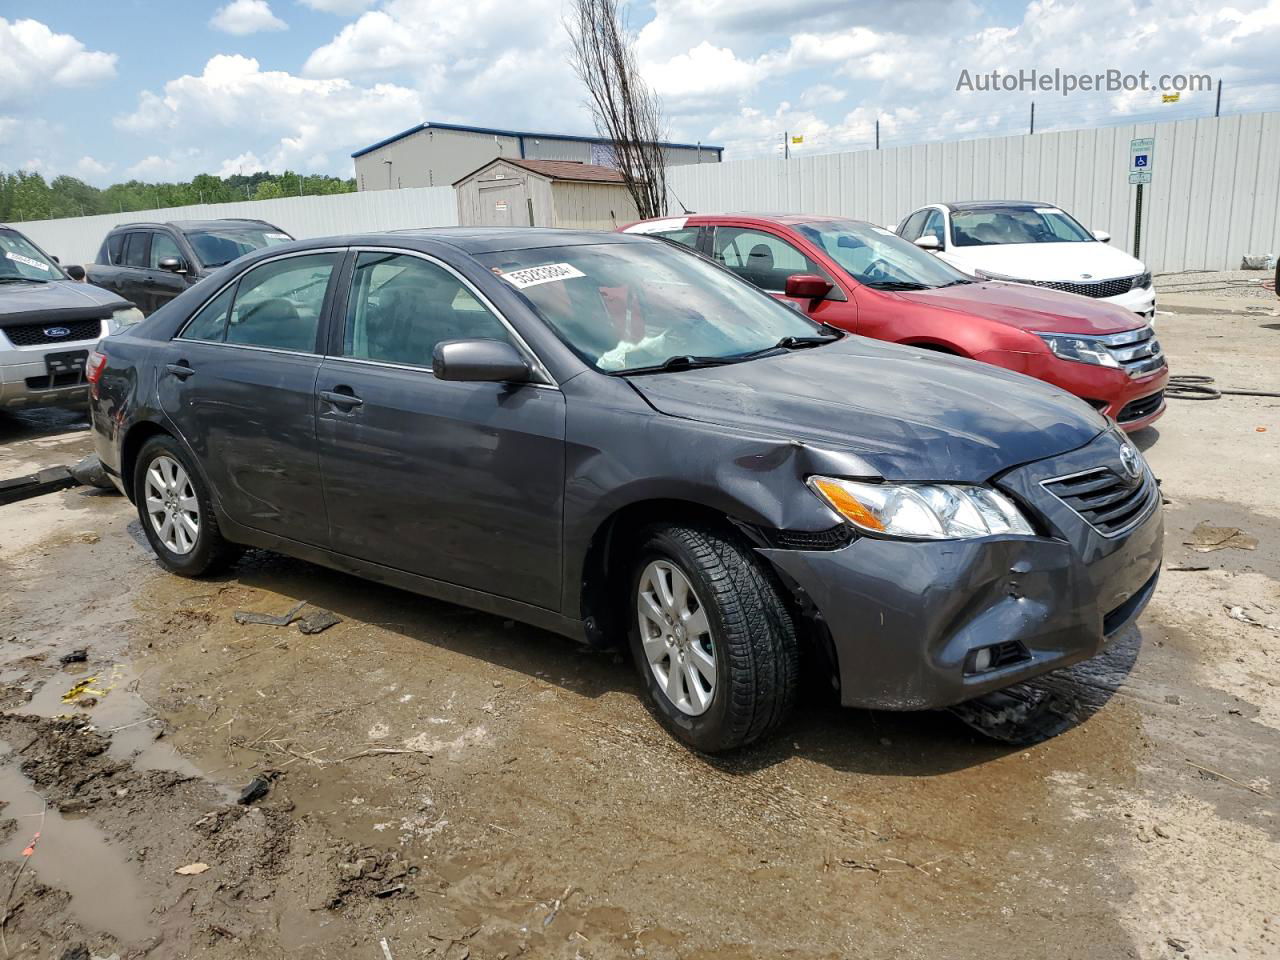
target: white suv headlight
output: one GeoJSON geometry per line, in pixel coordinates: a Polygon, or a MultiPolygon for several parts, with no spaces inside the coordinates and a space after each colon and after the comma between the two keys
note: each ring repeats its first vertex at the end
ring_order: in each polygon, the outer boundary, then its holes
{"type": "Polygon", "coordinates": [[[140,322],[144,319],[142,312],[134,306],[115,310],[108,322],[109,335],[117,333],[140,322]]]}
{"type": "Polygon", "coordinates": [[[971,485],[931,484],[881,484],[814,476],[807,480],[811,490],[844,520],[867,532],[901,538],[938,540],[972,538],[1003,534],[1034,535],[1034,528],[1007,497],[987,487],[971,485]]]}

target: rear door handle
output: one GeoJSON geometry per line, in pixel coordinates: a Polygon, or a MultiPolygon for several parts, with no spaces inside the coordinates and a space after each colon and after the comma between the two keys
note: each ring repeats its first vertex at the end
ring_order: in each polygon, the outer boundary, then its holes
{"type": "Polygon", "coordinates": [[[173,375],[184,381],[195,373],[194,369],[186,363],[173,363],[165,365],[168,373],[173,375]]]}
{"type": "Polygon", "coordinates": [[[364,400],[347,391],[351,388],[340,389],[333,391],[321,391],[319,395],[321,399],[333,406],[346,411],[353,409],[362,405],[364,400]]]}

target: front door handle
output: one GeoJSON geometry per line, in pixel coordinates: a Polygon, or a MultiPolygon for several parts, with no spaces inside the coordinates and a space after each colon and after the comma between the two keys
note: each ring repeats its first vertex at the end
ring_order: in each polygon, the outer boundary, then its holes
{"type": "Polygon", "coordinates": [[[340,388],[333,391],[321,391],[319,395],[321,399],[333,406],[345,411],[349,411],[363,404],[363,400],[350,392],[350,388],[340,388]]]}
{"type": "Polygon", "coordinates": [[[185,362],[167,364],[166,369],[168,373],[184,381],[195,373],[195,370],[185,362]]]}

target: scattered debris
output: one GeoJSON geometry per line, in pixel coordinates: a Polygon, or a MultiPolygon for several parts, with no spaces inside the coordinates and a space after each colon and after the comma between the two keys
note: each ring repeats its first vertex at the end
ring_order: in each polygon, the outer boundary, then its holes
{"type": "Polygon", "coordinates": [[[77,944],[67,948],[60,956],[59,960],[91,960],[91,955],[87,947],[83,944],[77,944]]]}
{"type": "Polygon", "coordinates": [[[317,634],[343,621],[330,611],[320,608],[316,608],[298,621],[299,632],[306,635],[317,634]]]}
{"type": "Polygon", "coordinates": [[[105,692],[91,689],[92,685],[99,679],[95,676],[85,678],[79,681],[74,685],[63,695],[61,699],[63,703],[72,703],[83,694],[88,692],[98,696],[104,696],[105,692]]]}
{"type": "Polygon", "coordinates": [[[1189,941],[1167,936],[1166,943],[1178,953],[1186,953],[1189,946],[1189,941]]]}
{"type": "Polygon", "coordinates": [[[373,896],[379,898],[387,898],[397,893],[405,891],[407,888],[404,883],[399,883],[385,889],[374,892],[373,896]]]}
{"type": "Polygon", "coordinates": [[[174,872],[179,875],[188,876],[200,875],[209,869],[209,864],[202,862],[196,862],[177,868],[174,872]]]}
{"type": "Polygon", "coordinates": [[[1239,606],[1224,605],[1229,617],[1237,621],[1253,626],[1257,626],[1266,629],[1274,629],[1256,619],[1246,612],[1243,607],[1239,606]]]}
{"type": "Polygon", "coordinates": [[[106,472],[99,458],[91,454],[67,469],[71,476],[81,484],[101,489],[115,491],[115,487],[106,472]]]}
{"type": "Polygon", "coordinates": [[[273,781],[279,777],[279,771],[271,770],[258,775],[242,790],[237,800],[240,805],[249,805],[266,796],[273,781]]]}
{"type": "Polygon", "coordinates": [[[1010,687],[949,707],[950,711],[969,727],[997,741],[1017,745],[1031,745],[1054,737],[1069,727],[1075,720],[1075,704],[1058,693],[1026,684],[1016,684],[1010,687]]]}
{"type": "Polygon", "coordinates": [[[286,627],[293,623],[299,616],[301,610],[307,604],[307,600],[300,600],[284,614],[279,616],[247,611],[235,611],[234,616],[235,622],[239,624],[258,624],[271,626],[286,627]]]}
{"type": "Polygon", "coordinates": [[[1184,541],[1184,545],[1190,546],[1197,552],[1209,552],[1229,548],[1248,550],[1256,550],[1259,541],[1236,527],[1217,527],[1202,521],[1192,531],[1189,539],[1184,541]]]}
{"type": "Polygon", "coordinates": [[[394,960],[386,938],[384,936],[380,941],[380,946],[386,960],[394,960]]]}
{"type": "Polygon", "coordinates": [[[272,615],[249,611],[235,611],[234,616],[235,622],[242,624],[256,624],[279,627],[287,627],[296,622],[299,624],[299,631],[304,634],[316,634],[343,621],[330,611],[317,607],[304,616],[300,613],[308,604],[308,600],[301,600],[282,615],[272,615]]]}
{"type": "Polygon", "coordinates": [[[77,648],[60,657],[60,664],[67,665],[77,663],[82,663],[87,661],[87,648],[77,648]]]}
{"type": "Polygon", "coordinates": [[[1268,796],[1267,791],[1262,790],[1251,785],[1235,779],[1219,771],[1206,767],[1184,758],[1187,763],[1198,770],[1209,779],[1213,779],[1222,780],[1250,791],[1261,796],[1268,796]]]}
{"type": "Polygon", "coordinates": [[[1182,565],[1178,566],[1167,566],[1166,570],[1170,572],[1199,572],[1211,570],[1211,567],[1206,565],[1182,565]]]}

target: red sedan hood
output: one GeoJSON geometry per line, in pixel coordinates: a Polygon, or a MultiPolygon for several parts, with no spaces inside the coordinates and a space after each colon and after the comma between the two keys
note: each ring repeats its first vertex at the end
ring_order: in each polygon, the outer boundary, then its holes
{"type": "Polygon", "coordinates": [[[907,300],[929,306],[955,310],[1013,326],[1024,330],[1084,334],[1110,334],[1138,328],[1145,324],[1145,320],[1127,309],[1086,297],[1023,284],[985,281],[928,290],[905,292],[895,294],[907,300]]]}

